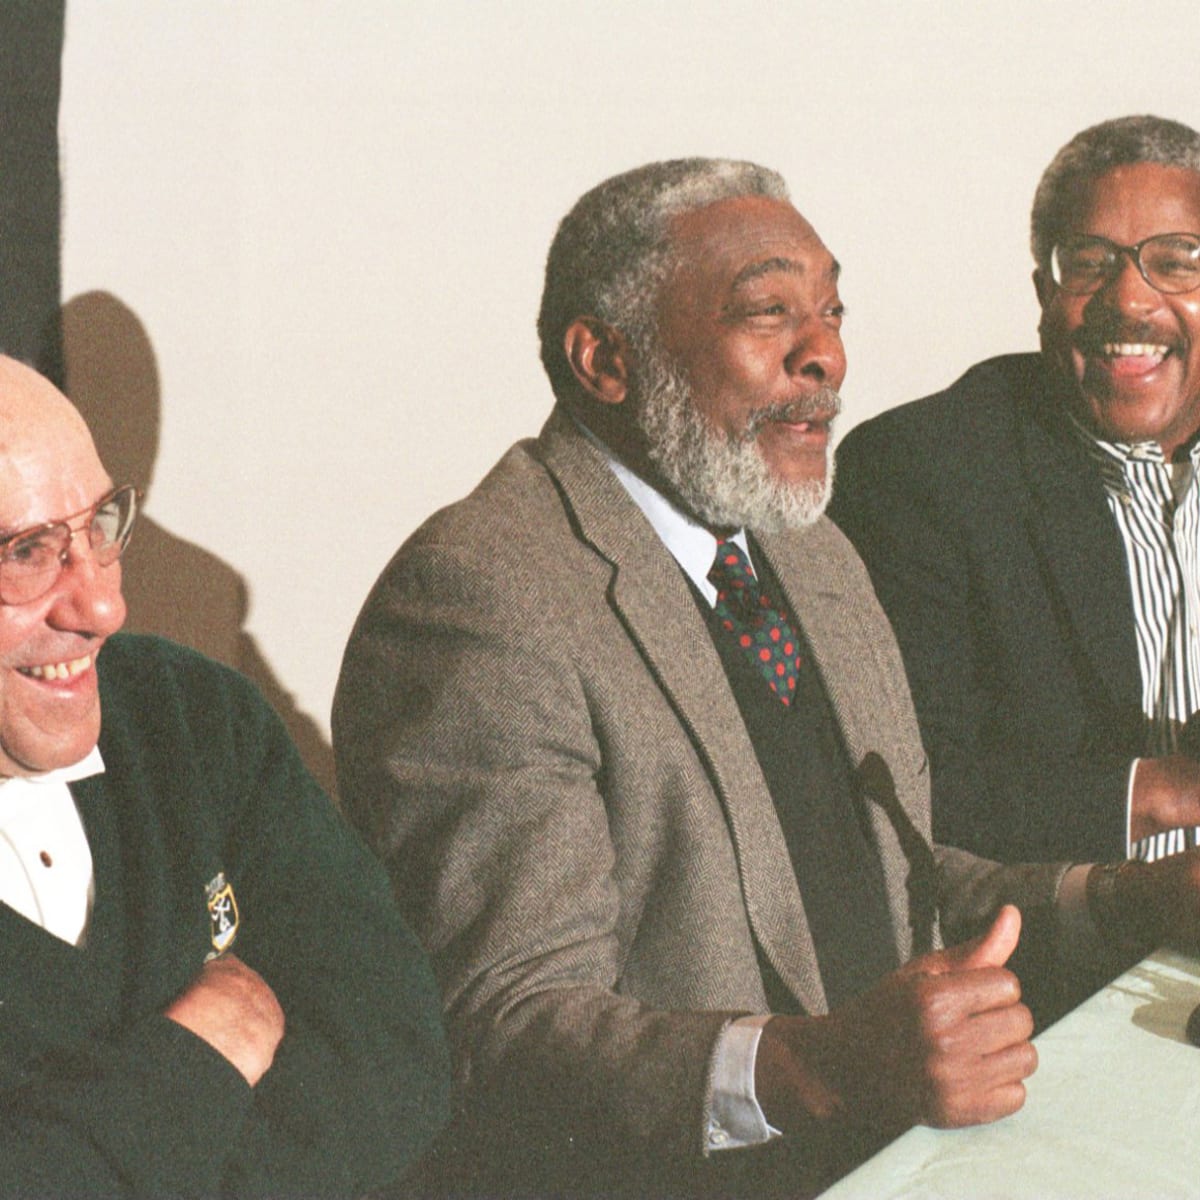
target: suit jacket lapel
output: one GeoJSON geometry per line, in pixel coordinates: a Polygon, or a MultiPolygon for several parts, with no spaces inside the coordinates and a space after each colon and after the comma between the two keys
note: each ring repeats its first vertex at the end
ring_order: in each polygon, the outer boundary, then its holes
{"type": "Polygon", "coordinates": [[[878,769],[882,767],[894,798],[890,767],[897,748],[892,744],[904,726],[879,692],[879,680],[888,670],[877,663],[879,628],[865,626],[857,618],[861,597],[848,592],[844,579],[831,566],[836,557],[836,547],[820,545],[830,534],[824,521],[805,533],[757,539],[785,593],[787,605],[803,630],[840,729],[851,767],[868,802],[866,811],[880,852],[888,908],[901,962],[911,954],[914,944],[927,947],[933,929],[912,929],[913,915],[927,907],[914,905],[912,872],[923,868],[902,845],[904,838],[928,840],[920,830],[924,820],[905,811],[900,818],[905,830],[896,829],[880,797],[864,793],[878,791],[878,769]],[[871,779],[863,780],[862,769],[866,763],[874,766],[871,779]]]}
{"type": "Polygon", "coordinates": [[[1022,515],[1051,591],[1060,601],[1068,636],[1074,639],[1079,673],[1085,687],[1090,679],[1097,682],[1116,711],[1140,709],[1140,680],[1128,569],[1123,543],[1109,509],[1096,468],[1049,409],[1052,399],[1030,396],[1017,431],[1019,452],[1031,499],[1030,511],[1022,515]]]}
{"type": "Polygon", "coordinates": [[[543,460],[557,479],[585,539],[614,567],[610,599],[702,757],[726,812],[738,859],[749,922],[763,951],[805,1012],[822,1013],[827,1007],[810,932],[791,863],[771,798],[722,666],[681,570],[603,459],[565,414],[555,411],[539,439],[543,460]]]}

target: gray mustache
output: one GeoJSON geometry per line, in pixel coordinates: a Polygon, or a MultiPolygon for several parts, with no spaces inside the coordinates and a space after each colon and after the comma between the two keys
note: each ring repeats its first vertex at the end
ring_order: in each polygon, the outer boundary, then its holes
{"type": "Polygon", "coordinates": [[[842,406],[841,396],[832,388],[824,385],[815,392],[790,401],[779,402],[753,411],[749,417],[742,435],[743,440],[751,440],[757,436],[763,426],[769,423],[779,421],[790,423],[798,423],[819,417],[831,421],[840,413],[842,406]]]}

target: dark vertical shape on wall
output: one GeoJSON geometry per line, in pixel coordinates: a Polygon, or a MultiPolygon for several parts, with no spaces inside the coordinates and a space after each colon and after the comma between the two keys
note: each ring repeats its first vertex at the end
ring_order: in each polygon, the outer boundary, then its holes
{"type": "Polygon", "coordinates": [[[0,350],[31,363],[61,386],[63,373],[62,339],[59,315],[61,284],[60,243],[60,181],[57,133],[66,0],[0,0],[0,350]]]}

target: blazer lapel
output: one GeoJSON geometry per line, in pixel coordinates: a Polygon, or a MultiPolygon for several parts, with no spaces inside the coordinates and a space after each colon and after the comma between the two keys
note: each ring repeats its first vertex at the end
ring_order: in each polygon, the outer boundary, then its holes
{"type": "Polygon", "coordinates": [[[1081,680],[1098,682],[1115,711],[1140,709],[1140,680],[1129,578],[1124,549],[1096,471],[1085,452],[1048,414],[1034,411],[1018,426],[1019,449],[1031,499],[1030,510],[1023,515],[1050,589],[1060,601],[1069,637],[1073,639],[1081,680]]]}
{"type": "MultiPolygon", "coordinates": [[[[858,581],[848,579],[833,565],[848,552],[826,542],[830,536],[828,522],[821,522],[804,533],[758,539],[759,548],[766,554],[805,636],[834,713],[851,766],[867,804],[867,814],[879,848],[888,907],[900,960],[905,961],[915,949],[927,949],[933,934],[928,897],[916,898],[927,887],[928,834],[922,814],[909,813],[896,798],[892,772],[905,730],[911,723],[908,713],[899,713],[880,690],[880,679],[896,679],[900,687],[906,687],[899,659],[881,662],[882,615],[878,625],[865,623],[860,613],[864,593],[858,581]]],[[[914,723],[911,744],[919,744],[914,723]]]]}
{"type": "Polygon", "coordinates": [[[555,411],[539,439],[543,460],[557,479],[584,538],[614,567],[610,594],[615,609],[698,750],[725,811],[738,860],[748,918],[763,952],[805,1012],[824,1013],[827,1007],[810,932],[788,852],[769,793],[721,663],[682,572],[636,504],[632,501],[599,452],[561,411],[555,411]]]}

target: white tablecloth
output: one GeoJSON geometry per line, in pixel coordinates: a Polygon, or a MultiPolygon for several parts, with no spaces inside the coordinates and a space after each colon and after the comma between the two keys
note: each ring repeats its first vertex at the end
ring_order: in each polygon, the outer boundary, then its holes
{"type": "Polygon", "coordinates": [[[1039,1067],[1027,1084],[1027,1103],[1017,1114],[991,1125],[962,1130],[913,1129],[824,1194],[825,1200],[1062,1200],[1197,1200],[1200,1196],[1200,1050],[1187,1042],[1184,1031],[1189,1014],[1200,1002],[1200,961],[1162,950],[1144,960],[1038,1037],[1039,1067]]]}

